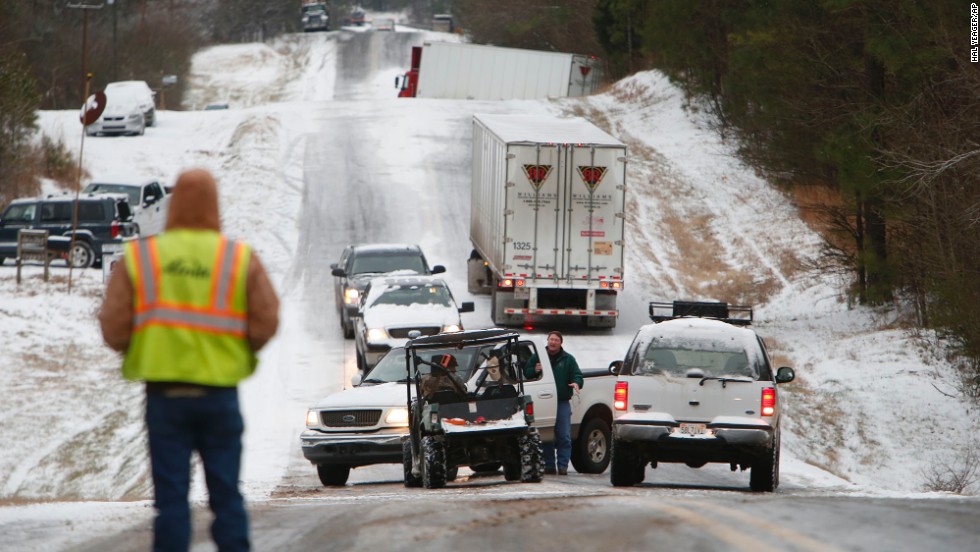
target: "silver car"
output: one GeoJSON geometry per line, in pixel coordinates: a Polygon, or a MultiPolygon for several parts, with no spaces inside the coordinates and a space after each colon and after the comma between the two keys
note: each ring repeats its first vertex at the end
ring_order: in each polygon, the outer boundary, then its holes
{"type": "Polygon", "coordinates": [[[144,134],[146,123],[145,116],[138,102],[128,96],[111,96],[107,95],[107,103],[102,115],[93,123],[85,127],[87,136],[106,135],[125,135],[138,136],[144,134]]]}
{"type": "Polygon", "coordinates": [[[143,114],[145,126],[150,127],[155,126],[155,93],[145,81],[120,81],[107,84],[104,91],[107,97],[108,103],[113,103],[113,98],[127,102],[134,102],[143,114]]]}

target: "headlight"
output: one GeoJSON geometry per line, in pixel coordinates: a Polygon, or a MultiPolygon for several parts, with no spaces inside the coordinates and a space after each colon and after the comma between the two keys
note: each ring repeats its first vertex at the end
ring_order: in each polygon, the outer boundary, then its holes
{"type": "Polygon", "coordinates": [[[407,408],[396,408],[389,411],[384,420],[386,424],[408,427],[408,412],[407,408]]]}
{"type": "Polygon", "coordinates": [[[461,325],[457,324],[449,324],[451,325],[444,326],[442,330],[444,334],[445,333],[454,333],[462,331],[461,325]]]}
{"type": "Polygon", "coordinates": [[[359,297],[359,291],[355,288],[347,288],[344,292],[344,300],[345,304],[352,304],[357,302],[359,297]]]}
{"type": "Polygon", "coordinates": [[[382,341],[388,339],[388,335],[384,329],[380,328],[369,328],[366,333],[366,341],[382,341]]]}
{"type": "Polygon", "coordinates": [[[128,117],[132,120],[137,120],[143,117],[142,113],[135,113],[137,114],[132,114],[128,117]]]}
{"type": "Polygon", "coordinates": [[[306,421],[306,427],[315,427],[320,425],[319,414],[317,410],[310,409],[307,414],[306,421]]]}

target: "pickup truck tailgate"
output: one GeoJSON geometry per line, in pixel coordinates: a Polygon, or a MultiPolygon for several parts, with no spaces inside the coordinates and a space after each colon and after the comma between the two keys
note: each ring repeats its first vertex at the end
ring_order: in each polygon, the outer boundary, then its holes
{"type": "Polygon", "coordinates": [[[633,419],[663,420],[667,416],[674,421],[712,423],[721,418],[749,418],[756,419],[760,417],[762,387],[772,387],[759,381],[729,381],[656,375],[652,376],[629,376],[620,378],[628,383],[629,397],[628,411],[633,419]]]}

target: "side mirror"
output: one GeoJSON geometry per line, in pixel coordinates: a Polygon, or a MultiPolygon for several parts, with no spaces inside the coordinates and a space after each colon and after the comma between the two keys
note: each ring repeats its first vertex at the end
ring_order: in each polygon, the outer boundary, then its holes
{"type": "Polygon", "coordinates": [[[351,383],[353,387],[357,387],[362,381],[363,375],[359,372],[355,373],[351,378],[351,383]]]}
{"type": "Polygon", "coordinates": [[[462,313],[474,312],[475,308],[474,302],[462,302],[458,310],[461,314],[462,313]]]}
{"type": "Polygon", "coordinates": [[[400,76],[396,76],[395,79],[395,87],[397,88],[401,88],[400,83],[402,77],[400,76]]]}
{"type": "Polygon", "coordinates": [[[339,268],[334,265],[332,269],[331,274],[336,277],[346,277],[346,275],[345,271],[341,268],[339,268]]]}
{"type": "Polygon", "coordinates": [[[775,379],[777,384],[788,383],[795,379],[795,372],[792,368],[788,367],[780,367],[777,371],[776,377],[775,379]]]}
{"type": "Polygon", "coordinates": [[[442,265],[436,265],[432,267],[431,272],[434,276],[434,274],[438,274],[446,272],[446,268],[442,265]]]}
{"type": "Polygon", "coordinates": [[[144,206],[146,207],[151,205],[155,203],[155,201],[156,203],[158,198],[154,195],[152,194],[148,194],[150,195],[147,195],[144,202],[144,206]]]}

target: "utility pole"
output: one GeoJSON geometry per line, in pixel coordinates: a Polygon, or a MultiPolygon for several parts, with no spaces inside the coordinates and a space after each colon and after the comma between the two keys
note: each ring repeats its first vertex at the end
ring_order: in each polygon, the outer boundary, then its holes
{"type": "Polygon", "coordinates": [[[112,43],[112,81],[118,81],[117,37],[117,15],[116,0],[106,0],[108,4],[112,7],[112,24],[113,28],[112,43]]]}
{"type": "Polygon", "coordinates": [[[90,10],[98,10],[103,8],[104,4],[101,0],[97,3],[80,0],[74,3],[70,2],[66,4],[66,8],[83,10],[83,25],[81,70],[82,80],[82,100],[83,104],[87,99],[88,73],[86,53],[87,55],[87,30],[88,14],[90,10]]]}

